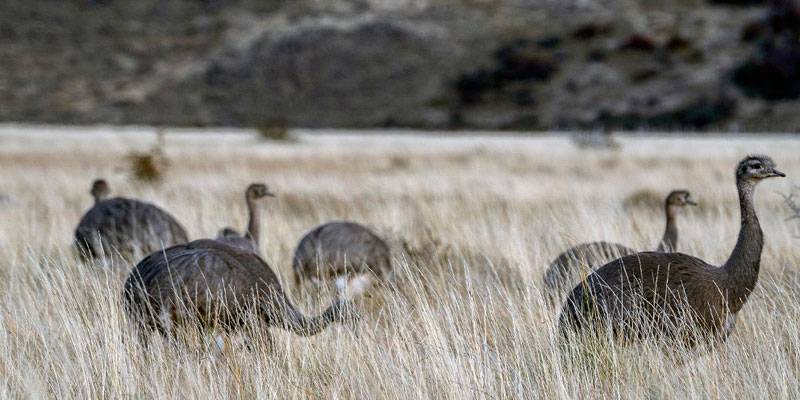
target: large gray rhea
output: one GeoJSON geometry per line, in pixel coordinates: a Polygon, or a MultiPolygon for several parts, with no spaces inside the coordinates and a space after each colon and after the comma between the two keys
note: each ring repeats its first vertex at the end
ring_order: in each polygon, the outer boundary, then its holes
{"type": "Polygon", "coordinates": [[[765,156],[749,156],[740,161],[736,169],[736,180],[741,216],[741,224],[737,242],[727,261],[721,266],[712,265],[698,258],[680,253],[646,252],[629,255],[605,264],[574,288],[563,307],[559,320],[560,331],[567,337],[572,337],[571,332],[608,332],[625,341],[655,337],[665,338],[691,346],[697,344],[697,339],[723,340],[732,332],[737,314],[741,311],[757,283],[764,240],[753,201],[756,185],[764,179],[786,175],[778,171],[773,160],[765,156]]]}
{"type": "Polygon", "coordinates": [[[375,279],[386,279],[392,277],[392,267],[390,249],[385,241],[365,226],[352,222],[337,221],[324,224],[307,233],[300,241],[295,252],[292,264],[296,282],[299,286],[307,279],[317,281],[335,277],[340,292],[346,292],[348,296],[356,296],[365,292],[375,283],[375,279]]]}
{"type": "Polygon", "coordinates": [[[155,205],[137,200],[121,197],[109,198],[110,190],[108,183],[103,178],[94,181],[90,192],[94,199],[94,205],[82,217],[75,231],[74,243],[81,258],[90,259],[105,257],[121,257],[127,260],[132,260],[160,249],[178,244],[187,242],[188,238],[185,230],[173,216],[155,205]]]}
{"type": "MultiPolygon", "coordinates": [[[[145,332],[158,332],[168,335],[177,328],[189,326],[199,326],[222,332],[231,333],[240,329],[246,324],[249,316],[256,317],[268,325],[285,329],[302,336],[316,335],[332,323],[350,321],[357,317],[352,305],[345,300],[336,300],[319,316],[307,317],[296,308],[288,298],[272,268],[257,254],[251,251],[227,245],[216,240],[202,239],[155,252],[139,262],[125,283],[123,295],[126,310],[145,332]]],[[[268,341],[271,341],[269,334],[264,332],[268,341]]]]}

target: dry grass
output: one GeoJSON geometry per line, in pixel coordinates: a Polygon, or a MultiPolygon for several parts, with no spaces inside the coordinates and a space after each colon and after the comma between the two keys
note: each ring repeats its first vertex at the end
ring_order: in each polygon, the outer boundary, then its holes
{"type": "Polygon", "coordinates": [[[0,210],[0,397],[335,398],[675,398],[790,398],[799,397],[800,299],[800,241],[781,197],[800,174],[800,142],[781,137],[664,139],[620,138],[622,151],[580,152],[566,138],[543,137],[538,139],[341,136],[298,132],[299,143],[262,142],[253,133],[205,136],[177,131],[168,135],[163,148],[173,163],[161,186],[130,185],[124,155],[148,147],[151,136],[127,128],[116,133],[51,131],[0,126],[0,189],[7,197],[0,210]],[[290,283],[290,254],[301,235],[316,224],[336,218],[366,222],[391,239],[400,275],[397,288],[380,291],[362,301],[364,318],[356,330],[337,325],[315,337],[301,338],[273,329],[276,344],[270,353],[257,323],[248,330],[252,343],[220,354],[205,336],[191,344],[155,340],[145,349],[134,337],[119,304],[128,264],[107,271],[80,264],[70,250],[71,231],[89,205],[88,186],[97,175],[109,179],[114,193],[148,199],[166,208],[185,224],[192,238],[211,236],[223,225],[244,226],[246,214],[240,191],[251,181],[266,181],[279,195],[267,208],[263,253],[300,307],[311,315],[320,311],[328,300],[327,293],[301,295],[290,283]],[[747,151],[771,154],[791,179],[765,183],[758,189],[757,206],[767,240],[759,287],[741,314],[733,336],[716,350],[692,355],[680,366],[657,343],[626,348],[607,343],[565,355],[553,335],[557,312],[541,292],[541,277],[547,263],[569,244],[601,238],[650,249],[663,231],[660,208],[622,208],[623,200],[645,187],[665,193],[674,188],[687,188],[702,205],[680,217],[681,250],[721,264],[735,243],[739,219],[733,182],[733,166],[747,151]]]}

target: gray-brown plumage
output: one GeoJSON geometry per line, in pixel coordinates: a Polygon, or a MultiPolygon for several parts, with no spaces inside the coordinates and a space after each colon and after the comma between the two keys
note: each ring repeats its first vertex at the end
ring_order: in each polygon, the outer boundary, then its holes
{"type": "Polygon", "coordinates": [[[80,256],[85,259],[118,255],[126,259],[132,259],[163,248],[188,241],[187,235],[184,229],[175,218],[155,205],[128,198],[108,198],[110,191],[106,181],[99,179],[94,182],[90,192],[95,200],[95,204],[82,218],[75,231],[75,244],[80,256]]]}
{"type": "Polygon", "coordinates": [[[230,246],[215,240],[203,239],[154,252],[140,261],[125,283],[123,297],[126,309],[130,316],[145,329],[167,333],[176,327],[197,324],[201,327],[230,332],[240,328],[250,316],[258,317],[268,325],[283,328],[300,335],[307,336],[316,334],[333,322],[340,322],[355,318],[355,312],[347,301],[337,300],[318,317],[309,318],[300,313],[290,302],[282,288],[276,275],[267,263],[255,253],[230,246]]]}
{"type": "Polygon", "coordinates": [[[766,178],[786,176],[775,168],[774,162],[766,156],[749,156],[740,162],[736,170],[736,179],[741,212],[741,227],[737,242],[728,260],[720,268],[683,253],[644,252],[623,257],[600,267],[571,292],[562,310],[559,322],[562,333],[587,331],[598,333],[603,327],[610,328],[616,337],[624,339],[646,338],[654,336],[681,341],[689,345],[696,344],[695,339],[706,338],[724,339],[731,331],[737,314],[742,308],[756,284],[760,266],[763,238],[753,201],[754,190],[758,182],[766,178]]]}
{"type": "MultiPolygon", "coordinates": [[[[384,240],[367,228],[359,224],[351,222],[330,222],[317,227],[305,235],[298,244],[293,260],[293,268],[297,284],[302,284],[303,279],[314,279],[318,280],[335,277],[349,276],[348,288],[356,283],[355,295],[364,291],[372,284],[372,277],[387,278],[391,276],[392,268],[389,248],[384,240]]],[[[341,282],[337,282],[340,290],[344,289],[341,282]]]]}
{"type": "Polygon", "coordinates": [[[241,249],[258,253],[260,241],[261,221],[261,200],[267,197],[274,197],[274,195],[265,184],[257,183],[250,184],[245,192],[245,198],[248,210],[249,216],[248,224],[243,235],[239,234],[234,228],[226,227],[219,231],[216,240],[241,249]]]}
{"type": "MultiPolygon", "coordinates": [[[[544,275],[544,283],[550,294],[554,295],[563,293],[567,288],[571,288],[578,281],[581,276],[591,273],[592,268],[602,265],[610,261],[623,256],[636,253],[636,250],[620,244],[602,241],[581,244],[565,251],[551,262],[544,275]]],[[[678,233],[676,217],[680,209],[688,205],[696,205],[688,191],[684,190],[674,190],[665,198],[665,229],[662,238],[658,244],[656,251],[661,252],[670,252],[677,250],[678,233]]]]}

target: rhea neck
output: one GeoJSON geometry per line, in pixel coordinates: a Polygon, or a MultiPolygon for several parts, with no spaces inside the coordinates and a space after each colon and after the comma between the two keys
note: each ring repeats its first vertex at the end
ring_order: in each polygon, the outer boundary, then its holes
{"type": "Polygon", "coordinates": [[[249,215],[249,219],[247,228],[245,234],[246,239],[253,241],[257,247],[259,243],[260,231],[260,226],[261,208],[257,200],[249,197],[246,198],[249,215]]]}
{"type": "Polygon", "coordinates": [[[737,185],[741,214],[741,226],[737,242],[731,255],[722,268],[724,276],[724,282],[721,288],[727,292],[729,310],[735,313],[741,309],[757,282],[763,245],[763,234],[754,207],[754,190],[757,182],[752,180],[737,179],[737,185]]]}
{"type": "Polygon", "coordinates": [[[668,202],[665,206],[666,221],[664,234],[657,248],[656,252],[675,252],[678,238],[678,233],[677,226],[675,221],[679,206],[671,205],[668,202]]]}
{"type": "Polygon", "coordinates": [[[94,199],[94,203],[97,204],[101,202],[107,198],[109,196],[105,193],[92,193],[92,195],[94,199]]]}
{"type": "Polygon", "coordinates": [[[337,300],[320,315],[315,317],[306,317],[292,306],[287,300],[285,309],[287,314],[283,316],[283,322],[284,328],[300,336],[312,336],[317,334],[326,328],[330,324],[339,320],[341,313],[341,308],[345,305],[341,300],[337,300]]]}

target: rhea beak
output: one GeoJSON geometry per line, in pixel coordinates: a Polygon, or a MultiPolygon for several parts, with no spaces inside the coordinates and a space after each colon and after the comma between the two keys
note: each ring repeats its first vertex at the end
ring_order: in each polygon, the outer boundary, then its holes
{"type": "Polygon", "coordinates": [[[696,206],[698,205],[698,203],[690,199],[687,199],[685,200],[687,205],[696,206]]]}
{"type": "Polygon", "coordinates": [[[771,177],[786,177],[786,174],[776,169],[772,169],[770,176],[771,177]]]}
{"type": "Polygon", "coordinates": [[[264,195],[268,197],[275,197],[276,195],[274,193],[267,191],[264,195]]]}

